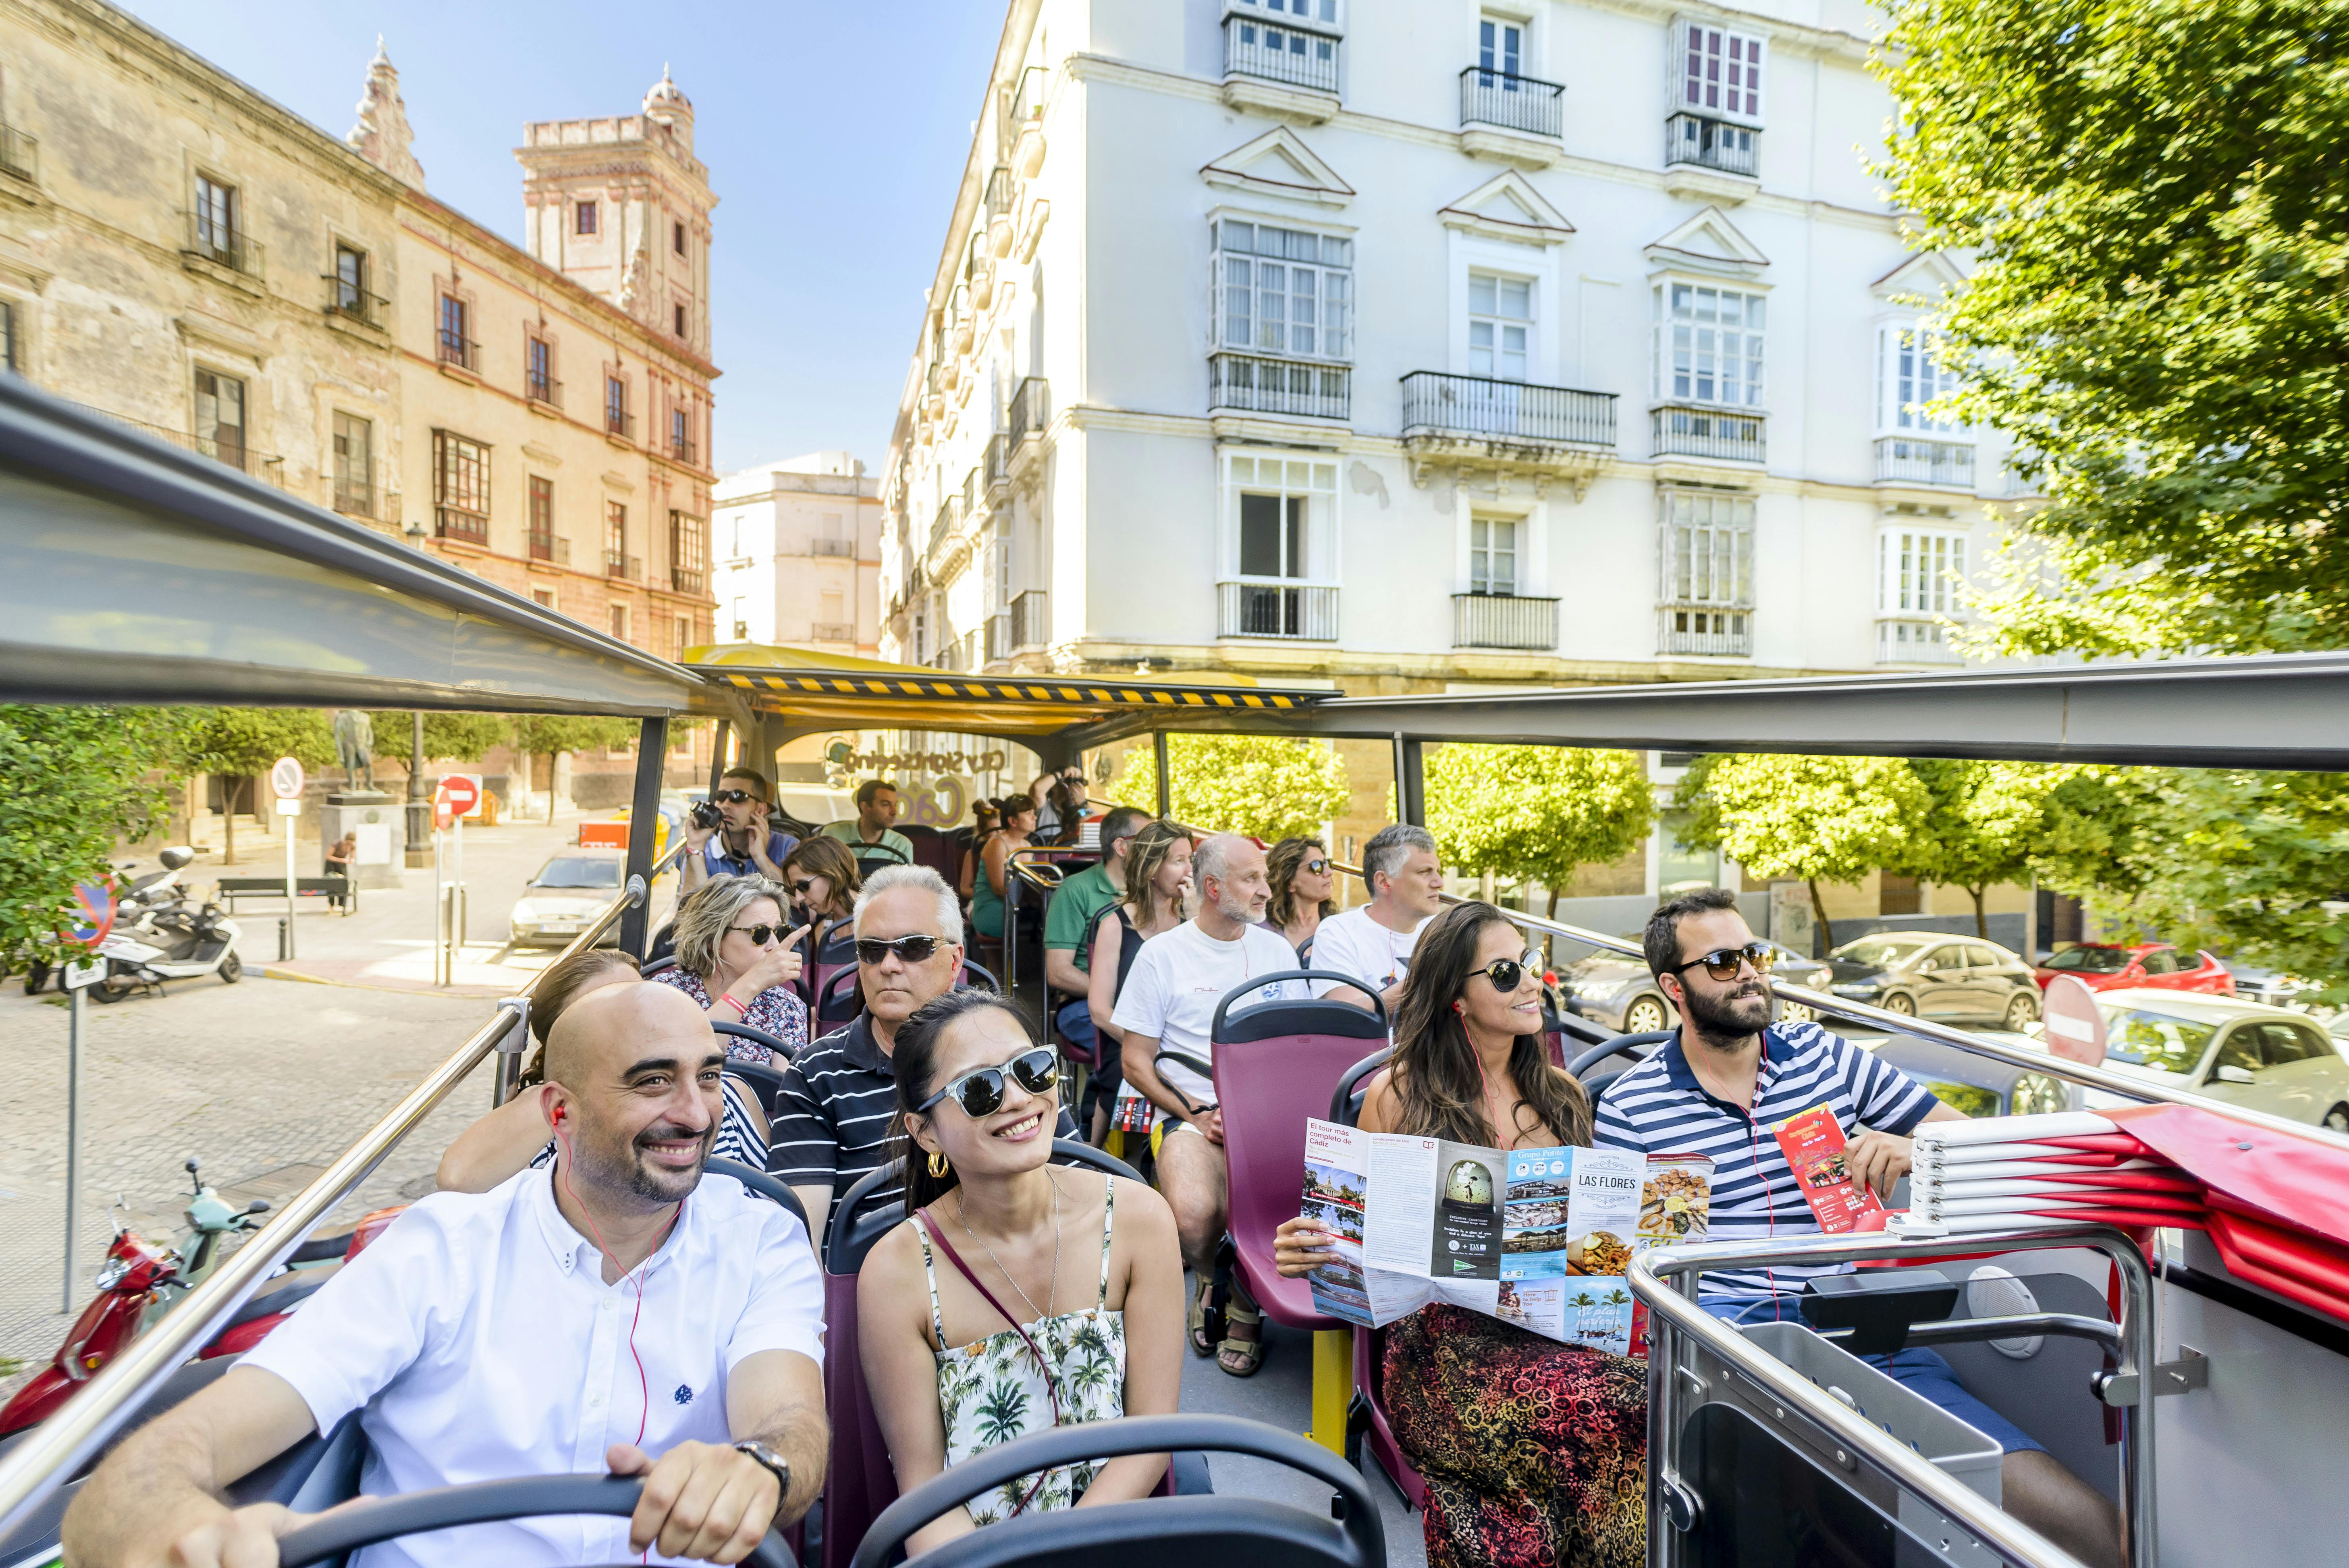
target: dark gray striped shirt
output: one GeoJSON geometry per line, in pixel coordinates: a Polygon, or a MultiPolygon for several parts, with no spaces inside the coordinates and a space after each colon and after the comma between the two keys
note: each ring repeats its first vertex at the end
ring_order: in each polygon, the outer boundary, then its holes
{"type": "MultiPolygon", "coordinates": [[[[814,1041],[786,1068],[775,1098],[767,1170],[787,1184],[806,1187],[830,1182],[836,1203],[861,1177],[894,1158],[891,1133],[895,1109],[895,1084],[892,1063],[873,1035],[869,1015],[862,1015],[850,1024],[814,1041]]],[[[1054,1137],[1073,1140],[1075,1122],[1063,1102],[1054,1137]]],[[[889,1182],[874,1191],[871,1202],[895,1201],[902,1195],[902,1183],[889,1182]]]]}

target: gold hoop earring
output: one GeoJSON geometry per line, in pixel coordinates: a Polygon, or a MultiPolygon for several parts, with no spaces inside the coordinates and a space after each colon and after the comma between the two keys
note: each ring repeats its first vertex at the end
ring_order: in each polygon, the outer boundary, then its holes
{"type": "Polygon", "coordinates": [[[942,1151],[934,1150],[927,1157],[927,1170],[930,1176],[935,1179],[942,1179],[949,1173],[950,1164],[942,1151]]]}

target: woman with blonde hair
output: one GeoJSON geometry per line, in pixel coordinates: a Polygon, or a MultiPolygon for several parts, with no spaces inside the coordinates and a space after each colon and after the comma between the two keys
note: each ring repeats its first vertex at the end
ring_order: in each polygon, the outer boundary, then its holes
{"type": "MultiPolygon", "coordinates": [[[[1102,911],[1089,937],[1088,1006],[1098,1030],[1122,1046],[1124,1033],[1110,1022],[1117,995],[1143,942],[1178,925],[1188,917],[1193,887],[1191,873],[1192,841],[1188,830],[1168,821],[1146,822],[1128,841],[1124,893],[1119,901],[1102,911]]],[[[1111,1110],[1123,1085],[1120,1050],[1105,1049],[1087,1092],[1092,1102],[1092,1141],[1098,1144],[1105,1135],[1111,1110]]]]}
{"type": "MultiPolygon", "coordinates": [[[[785,889],[761,877],[713,876],[684,899],[675,919],[676,965],[654,976],[654,981],[683,990],[715,1018],[740,1023],[771,1036],[792,1053],[807,1043],[807,1006],[792,988],[803,963],[798,949],[805,932],[791,930],[784,918],[785,889]]],[[[781,1068],[767,1047],[736,1037],[727,1037],[729,1057],[781,1068]]]]}

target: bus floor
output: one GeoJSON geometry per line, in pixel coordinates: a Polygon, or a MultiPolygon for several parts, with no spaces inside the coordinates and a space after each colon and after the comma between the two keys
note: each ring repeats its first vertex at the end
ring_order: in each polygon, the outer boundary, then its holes
{"type": "MultiPolygon", "coordinates": [[[[1183,1411],[1232,1415],[1261,1421],[1288,1431],[1302,1432],[1309,1418],[1311,1384],[1311,1336],[1265,1319],[1267,1352],[1257,1374],[1242,1379],[1225,1375],[1212,1359],[1185,1355],[1180,1398],[1183,1411]]],[[[1208,1459],[1217,1493],[1266,1497],[1299,1504],[1318,1511],[1327,1506],[1326,1490],[1299,1473],[1248,1457],[1216,1454],[1208,1459]]],[[[1392,1568],[1424,1568],[1426,1558],[1421,1516],[1408,1511],[1400,1494],[1373,1462],[1365,1460],[1370,1489],[1378,1501],[1392,1568]]]]}

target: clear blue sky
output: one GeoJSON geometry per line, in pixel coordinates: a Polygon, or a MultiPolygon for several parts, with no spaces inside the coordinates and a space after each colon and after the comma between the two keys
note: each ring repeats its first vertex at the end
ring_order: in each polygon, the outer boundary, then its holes
{"type": "Polygon", "coordinates": [[[304,0],[132,0],[125,7],[146,23],[338,138],[350,129],[378,31],[396,67],[430,192],[517,242],[521,232],[521,171],[512,155],[525,121],[633,113],[667,63],[696,109],[696,146],[719,196],[712,262],[719,471],[823,449],[848,449],[878,474],[947,215],[1005,14],[1001,0],[916,0],[889,8],[781,0],[725,5],[419,0],[375,8],[304,0]],[[877,50],[874,26],[885,25],[889,48],[877,50]]]}

